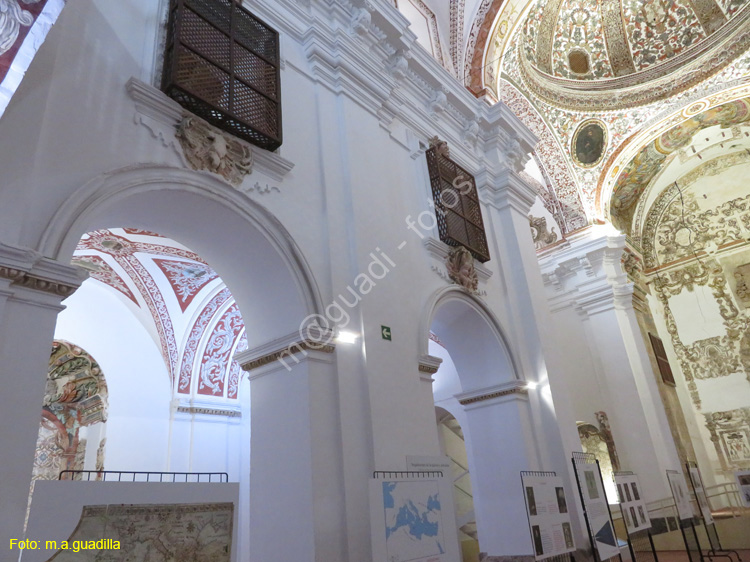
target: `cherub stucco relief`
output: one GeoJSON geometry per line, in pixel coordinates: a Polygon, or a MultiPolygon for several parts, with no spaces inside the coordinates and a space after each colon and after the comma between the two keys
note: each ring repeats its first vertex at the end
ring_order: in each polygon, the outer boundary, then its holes
{"type": "MultiPolygon", "coordinates": [[[[34,17],[30,12],[23,9],[17,0],[0,0],[0,56],[9,50],[16,43],[21,27],[29,27],[34,21],[34,17]]],[[[40,0],[23,0],[23,4],[35,4],[40,0]]]]}
{"type": "Polygon", "coordinates": [[[446,258],[446,267],[450,278],[453,282],[462,286],[472,292],[476,292],[478,287],[478,279],[474,264],[474,259],[470,252],[462,245],[453,249],[446,258]]]}
{"type": "Polygon", "coordinates": [[[245,176],[252,171],[253,159],[252,152],[249,146],[223,133],[200,118],[193,116],[185,116],[177,127],[176,136],[182,147],[187,161],[194,170],[206,170],[220,175],[226,180],[234,185],[241,184],[245,176]]]}

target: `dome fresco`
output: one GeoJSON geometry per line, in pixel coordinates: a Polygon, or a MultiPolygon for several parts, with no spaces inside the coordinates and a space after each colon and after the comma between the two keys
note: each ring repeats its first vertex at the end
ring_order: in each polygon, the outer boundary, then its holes
{"type": "Polygon", "coordinates": [[[612,78],[646,70],[666,62],[700,44],[738,16],[748,4],[747,0],[626,0],[608,3],[586,0],[538,0],[528,14],[525,26],[525,51],[527,59],[535,68],[554,77],[581,80],[595,80],[612,78]]]}
{"type": "Polygon", "coordinates": [[[528,11],[524,23],[519,27],[520,69],[529,90],[557,105],[607,109],[614,103],[621,107],[637,105],[644,102],[635,90],[644,85],[656,86],[662,98],[690,86],[727,65],[750,45],[750,0],[622,0],[615,2],[580,0],[536,0],[528,11]],[[619,91],[614,101],[608,98],[613,90],[619,91]]]}

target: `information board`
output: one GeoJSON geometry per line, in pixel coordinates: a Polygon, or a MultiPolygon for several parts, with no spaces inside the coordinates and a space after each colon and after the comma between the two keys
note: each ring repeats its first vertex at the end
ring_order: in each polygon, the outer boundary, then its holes
{"type": "Polygon", "coordinates": [[[638,478],[635,474],[619,474],[614,476],[623,516],[626,523],[627,531],[631,534],[642,530],[651,528],[651,522],[648,513],[645,498],[642,496],[640,484],[638,478]]]}
{"type": "Polygon", "coordinates": [[[574,463],[582,498],[588,519],[592,538],[600,560],[606,560],[620,555],[620,551],[611,517],[598,463],[579,460],[574,463]]]}
{"type": "Polygon", "coordinates": [[[691,519],[695,516],[687,488],[685,480],[682,474],[676,471],[667,470],[667,476],[680,520],[691,519]]]}
{"type": "Polygon", "coordinates": [[[522,482],[531,536],[536,560],[542,560],[570,552],[574,552],[575,548],[568,509],[568,505],[564,490],[562,478],[552,475],[532,475],[522,474],[522,482]]]}
{"type": "Polygon", "coordinates": [[[750,507],[750,471],[736,471],[735,476],[740,496],[742,502],[745,507],[750,507]]]}
{"type": "Polygon", "coordinates": [[[700,472],[697,466],[692,466],[688,465],[688,472],[699,508],[704,521],[705,525],[709,525],[714,522],[707,496],[700,472]]]}
{"type": "Polygon", "coordinates": [[[460,559],[459,545],[452,497],[453,485],[451,478],[412,477],[414,478],[401,478],[370,479],[370,498],[373,562],[455,562],[460,559]]]}

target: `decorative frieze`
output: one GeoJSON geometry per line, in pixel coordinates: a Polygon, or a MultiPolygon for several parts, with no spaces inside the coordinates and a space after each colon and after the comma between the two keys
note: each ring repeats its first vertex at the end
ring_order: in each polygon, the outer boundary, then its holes
{"type": "Polygon", "coordinates": [[[181,405],[177,407],[177,412],[193,415],[197,414],[202,415],[210,415],[227,417],[232,418],[237,418],[241,417],[241,411],[237,409],[226,409],[203,406],[181,405]]]}

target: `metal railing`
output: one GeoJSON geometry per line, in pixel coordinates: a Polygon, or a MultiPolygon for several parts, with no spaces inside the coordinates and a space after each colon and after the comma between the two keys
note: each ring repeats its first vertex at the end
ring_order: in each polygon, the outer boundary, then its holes
{"type": "Polygon", "coordinates": [[[209,473],[189,472],[165,472],[143,471],[106,471],[84,470],[62,470],[59,475],[58,480],[118,482],[186,483],[228,483],[228,474],[224,472],[209,473]]]}

